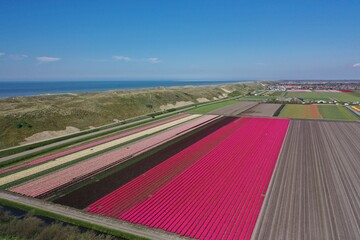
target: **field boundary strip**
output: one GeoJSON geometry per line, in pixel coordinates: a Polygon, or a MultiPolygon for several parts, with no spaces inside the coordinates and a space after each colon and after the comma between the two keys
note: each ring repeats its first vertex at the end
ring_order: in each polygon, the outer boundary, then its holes
{"type": "Polygon", "coordinates": [[[180,119],[149,129],[136,133],[105,143],[95,146],[89,149],[85,149],[74,153],[57,158],[53,161],[47,162],[37,166],[0,178],[0,186],[35,174],[72,161],[76,159],[84,157],[88,155],[94,154],[94,153],[123,143],[128,142],[137,138],[160,131],[165,129],[201,116],[202,115],[191,115],[184,118],[180,119]]]}
{"type": "Polygon", "coordinates": [[[60,146],[68,146],[89,139],[91,136],[98,137],[116,132],[128,127],[132,127],[153,121],[155,117],[160,120],[161,119],[175,115],[175,114],[184,112],[191,109],[214,104],[230,101],[236,99],[236,97],[229,97],[231,98],[220,99],[202,103],[197,103],[177,108],[174,111],[168,110],[137,116],[123,120],[119,123],[110,123],[92,129],[88,129],[75,133],[41,141],[24,145],[12,147],[0,150],[0,163],[7,162],[19,161],[56,149],[60,143],[60,146]],[[72,138],[81,138],[76,140],[72,138]]]}
{"type": "Polygon", "coordinates": [[[150,137],[144,139],[123,147],[119,149],[97,157],[84,161],[69,167],[39,178],[24,184],[11,188],[11,191],[19,193],[24,195],[36,197],[47,193],[74,181],[82,179],[83,176],[87,176],[96,173],[114,165],[123,162],[132,157],[149,150],[163,143],[179,136],[185,133],[203,125],[203,124],[218,118],[218,116],[203,116],[171,129],[150,137]]]}
{"type": "Polygon", "coordinates": [[[178,116],[160,121],[158,122],[147,124],[143,126],[134,128],[113,136],[107,137],[103,139],[99,140],[79,146],[63,151],[33,160],[32,161],[15,166],[7,168],[0,170],[0,174],[4,174],[18,169],[35,165],[45,162],[76,152],[104,143],[135,133],[154,127],[179,119],[189,116],[189,114],[183,114],[178,116]]]}
{"type": "Polygon", "coordinates": [[[89,228],[123,238],[129,239],[154,240],[191,240],[188,238],[164,231],[153,229],[143,226],[135,225],[127,222],[93,214],[85,213],[75,209],[47,202],[42,200],[2,191],[0,191],[0,201],[3,205],[21,209],[25,211],[32,211],[37,215],[43,216],[84,227],[89,228]]]}

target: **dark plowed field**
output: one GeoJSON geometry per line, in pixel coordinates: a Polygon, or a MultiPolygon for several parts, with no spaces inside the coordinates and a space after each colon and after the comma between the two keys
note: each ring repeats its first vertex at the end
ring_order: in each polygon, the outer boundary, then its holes
{"type": "Polygon", "coordinates": [[[249,109],[255,106],[260,103],[254,102],[240,102],[240,103],[228,106],[218,109],[215,110],[209,113],[210,114],[222,115],[229,116],[236,116],[249,109]]]}
{"type": "Polygon", "coordinates": [[[144,153],[136,158],[140,160],[131,165],[116,172],[101,179],[88,184],[56,199],[53,202],[68,206],[74,207],[80,209],[84,209],[90,204],[113,191],[157,165],[163,162],[167,159],[203,138],[209,134],[226,125],[235,120],[237,118],[228,117],[224,117],[195,132],[187,134],[177,141],[157,151],[153,151],[152,153],[144,153]]]}
{"type": "Polygon", "coordinates": [[[289,239],[294,240],[313,240],[324,239],[328,240],[343,239],[360,239],[360,123],[333,122],[301,120],[293,120],[291,124],[269,188],[266,195],[265,201],[253,234],[252,239],[269,240],[289,239]]]}
{"type": "Polygon", "coordinates": [[[275,104],[265,103],[261,103],[241,113],[241,115],[246,116],[251,116],[255,117],[256,116],[269,117],[273,116],[276,111],[281,107],[281,104],[275,104]]]}

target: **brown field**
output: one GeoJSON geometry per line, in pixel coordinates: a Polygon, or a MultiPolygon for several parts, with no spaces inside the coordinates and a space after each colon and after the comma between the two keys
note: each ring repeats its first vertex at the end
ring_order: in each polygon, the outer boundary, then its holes
{"type": "Polygon", "coordinates": [[[265,201],[251,239],[290,239],[294,240],[301,239],[307,240],[318,239],[359,239],[360,231],[360,123],[333,122],[300,120],[293,120],[291,124],[269,188],[266,194],[265,201]]]}
{"type": "Polygon", "coordinates": [[[209,112],[209,114],[221,115],[234,116],[238,115],[243,112],[257,105],[259,103],[255,102],[240,102],[240,103],[233,105],[228,106],[209,112]]]}
{"type": "Polygon", "coordinates": [[[261,103],[241,113],[241,115],[252,116],[257,116],[270,117],[274,115],[274,114],[281,105],[282,104],[271,104],[261,103]]]}

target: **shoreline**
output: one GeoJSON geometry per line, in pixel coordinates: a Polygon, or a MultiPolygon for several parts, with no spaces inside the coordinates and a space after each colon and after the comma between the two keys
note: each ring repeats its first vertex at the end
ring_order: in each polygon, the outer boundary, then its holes
{"type": "Polygon", "coordinates": [[[254,82],[244,82],[226,83],[222,82],[222,84],[190,86],[183,86],[156,88],[140,88],[132,90],[113,90],[102,92],[71,94],[52,94],[20,97],[0,98],[0,130],[4,133],[0,139],[0,148],[7,148],[15,146],[19,144],[29,137],[39,133],[50,131],[55,132],[66,129],[69,126],[82,130],[137,117],[138,116],[147,116],[154,117],[165,111],[172,112],[176,110],[188,106],[223,99],[233,92],[238,95],[245,95],[250,91],[261,88],[261,84],[254,82]]]}
{"type": "Polygon", "coordinates": [[[80,88],[80,86],[74,87],[74,90],[63,90],[50,89],[42,91],[38,89],[34,89],[35,93],[31,93],[31,88],[23,90],[24,91],[22,94],[18,94],[14,93],[13,95],[6,94],[7,91],[16,91],[16,89],[4,89],[2,94],[0,91],[0,99],[15,98],[30,97],[45,96],[68,95],[90,94],[97,93],[101,93],[121,91],[151,90],[166,88],[164,89],[169,89],[183,87],[187,88],[192,87],[201,87],[216,86],[249,83],[259,82],[257,81],[240,80],[236,81],[193,81],[189,80],[167,81],[114,81],[90,81],[91,83],[101,85],[96,88],[90,89],[85,86],[89,83],[81,80],[72,82],[70,81],[38,81],[0,81],[0,86],[6,84],[20,85],[21,84],[29,85],[34,84],[52,84],[50,85],[57,84],[59,89],[62,85],[77,84],[84,85],[84,88],[80,88]],[[105,86],[110,83],[114,86],[112,87],[107,87],[105,86]],[[134,86],[134,84],[141,84],[138,86],[134,86]],[[115,86],[117,84],[125,86],[115,86]],[[180,85],[176,85],[177,82],[180,85]]]}

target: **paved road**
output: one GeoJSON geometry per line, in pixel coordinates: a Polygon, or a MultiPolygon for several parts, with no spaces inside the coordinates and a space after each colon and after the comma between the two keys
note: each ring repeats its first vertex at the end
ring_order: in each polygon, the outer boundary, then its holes
{"type": "Polygon", "coordinates": [[[301,240],[313,240],[324,239],[328,240],[343,239],[359,239],[360,231],[360,123],[352,122],[293,120],[291,124],[280,156],[260,214],[252,236],[252,240],[278,240],[282,239],[301,240]]]}
{"type": "Polygon", "coordinates": [[[184,240],[189,238],[184,237],[171,233],[156,229],[152,229],[148,227],[132,224],[128,222],[109,218],[98,215],[82,212],[79,210],[74,209],[60,205],[54,204],[37,199],[33,198],[30,198],[18,195],[3,191],[0,191],[0,199],[4,199],[19,203],[25,205],[51,212],[67,217],[70,217],[74,219],[84,221],[93,224],[111,229],[115,229],[123,232],[139,236],[149,239],[160,240],[184,240]]]}

